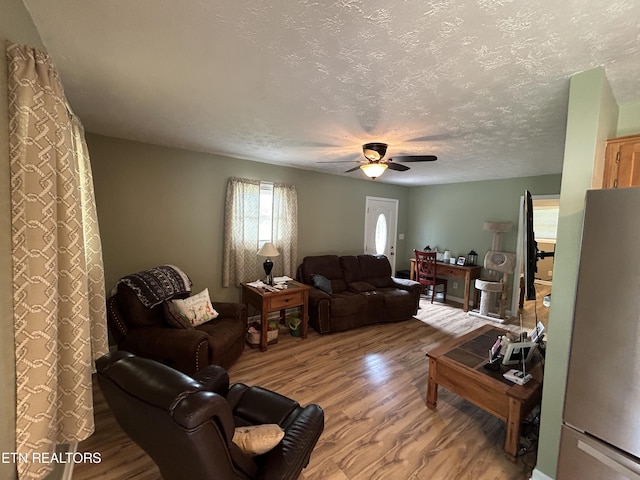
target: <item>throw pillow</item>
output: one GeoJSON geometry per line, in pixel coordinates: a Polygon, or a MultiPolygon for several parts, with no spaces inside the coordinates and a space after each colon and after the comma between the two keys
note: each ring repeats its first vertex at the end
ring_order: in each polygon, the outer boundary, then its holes
{"type": "Polygon", "coordinates": [[[330,280],[323,276],[318,274],[312,274],[310,277],[313,286],[331,295],[333,294],[332,288],[330,280]]]}
{"type": "Polygon", "coordinates": [[[194,327],[207,322],[217,317],[218,313],[214,308],[210,300],[208,289],[205,289],[201,292],[185,299],[179,299],[171,300],[172,306],[183,316],[188,319],[189,323],[194,327]]]}
{"type": "Polygon", "coordinates": [[[283,438],[285,434],[284,430],[277,424],[265,424],[261,425],[236,427],[232,440],[243,452],[249,455],[261,455],[273,449],[283,438]]]}
{"type": "Polygon", "coordinates": [[[171,301],[166,301],[162,303],[163,308],[163,312],[165,320],[169,325],[175,328],[192,329],[193,327],[190,322],[188,317],[184,315],[175,307],[171,301]]]}

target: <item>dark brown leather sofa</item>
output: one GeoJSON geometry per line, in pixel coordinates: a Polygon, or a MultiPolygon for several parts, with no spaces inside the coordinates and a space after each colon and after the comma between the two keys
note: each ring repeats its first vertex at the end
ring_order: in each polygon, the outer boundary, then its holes
{"type": "Polygon", "coordinates": [[[349,256],[323,255],[305,257],[297,272],[298,280],[312,286],[309,297],[309,324],[320,333],[338,332],[370,324],[408,320],[416,314],[419,304],[421,287],[418,282],[392,277],[390,264],[386,256],[370,255],[349,256]]]}
{"type": "Polygon", "coordinates": [[[252,479],[291,480],[296,479],[309,462],[311,453],[324,429],[324,411],[315,403],[304,407],[293,400],[263,388],[237,384],[229,388],[229,378],[225,370],[213,364],[191,377],[152,360],[137,357],[127,352],[117,351],[103,356],[96,362],[99,385],[117,421],[130,438],[142,448],[156,463],[164,480],[243,480],[252,479]],[[272,450],[257,456],[251,456],[243,452],[232,440],[236,427],[277,423],[284,431],[284,437],[272,450]]]}
{"type": "MultiPolygon", "coordinates": [[[[124,284],[119,283],[115,294],[107,300],[107,319],[112,338],[117,344],[118,348],[162,363],[190,375],[211,364],[216,364],[228,369],[238,358],[244,349],[247,324],[247,312],[245,304],[237,303],[214,302],[214,306],[219,314],[218,318],[189,329],[176,328],[167,323],[162,304],[147,309],[140,301],[134,291],[124,284]]],[[[184,298],[189,295],[178,295],[171,298],[184,298]]]]}

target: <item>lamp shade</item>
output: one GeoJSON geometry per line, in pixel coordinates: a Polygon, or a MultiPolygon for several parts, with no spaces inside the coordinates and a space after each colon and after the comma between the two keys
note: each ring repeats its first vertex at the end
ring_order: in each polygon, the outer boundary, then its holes
{"type": "Polygon", "coordinates": [[[360,166],[360,168],[365,174],[367,176],[374,179],[380,176],[388,168],[387,164],[383,163],[368,163],[360,166]]]}
{"type": "Polygon", "coordinates": [[[257,254],[260,256],[270,257],[279,256],[279,253],[275,246],[270,242],[266,242],[259,250],[257,254]]]}

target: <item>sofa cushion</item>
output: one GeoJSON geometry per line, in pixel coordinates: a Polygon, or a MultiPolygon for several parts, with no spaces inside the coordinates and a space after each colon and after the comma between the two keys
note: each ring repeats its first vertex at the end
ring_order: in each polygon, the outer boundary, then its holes
{"type": "Polygon", "coordinates": [[[360,255],[358,258],[361,276],[361,280],[369,283],[373,285],[377,288],[390,287],[394,286],[390,264],[387,258],[383,255],[360,255]]]}
{"type": "Polygon", "coordinates": [[[380,288],[376,292],[384,298],[384,302],[385,308],[392,308],[390,309],[401,308],[407,304],[408,298],[412,295],[409,291],[397,288],[390,287],[380,288]]]}
{"type": "Polygon", "coordinates": [[[331,281],[322,275],[318,274],[313,274],[309,277],[311,277],[311,285],[325,292],[330,295],[334,294],[333,293],[331,281]]]}
{"type": "Polygon", "coordinates": [[[361,281],[360,263],[357,256],[344,256],[340,257],[340,263],[342,268],[345,281],[349,284],[361,281]]]}
{"type": "Polygon", "coordinates": [[[367,307],[367,301],[365,296],[361,294],[349,292],[344,292],[335,294],[331,301],[330,307],[332,316],[338,316],[336,317],[358,314],[366,311],[367,307]]]}
{"type": "Polygon", "coordinates": [[[231,346],[240,335],[244,342],[245,330],[245,325],[233,318],[227,318],[219,317],[196,327],[194,329],[206,332],[209,336],[209,345],[216,355],[225,350],[230,344],[231,346]]]}

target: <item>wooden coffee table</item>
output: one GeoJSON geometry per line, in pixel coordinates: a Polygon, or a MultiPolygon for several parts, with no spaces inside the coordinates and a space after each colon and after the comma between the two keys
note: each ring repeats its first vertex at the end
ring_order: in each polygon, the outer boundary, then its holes
{"type": "Polygon", "coordinates": [[[485,325],[463,336],[450,341],[427,353],[429,360],[429,373],[426,403],[429,408],[436,409],[438,385],[441,385],[502,420],[507,423],[507,428],[504,449],[506,456],[514,462],[518,453],[521,422],[541,400],[543,372],[537,352],[528,366],[527,372],[532,374],[533,378],[526,384],[521,386],[504,379],[502,374],[509,369],[518,366],[501,366],[499,371],[491,371],[484,368],[488,358],[488,352],[498,336],[508,332],[490,325],[485,325]]]}

